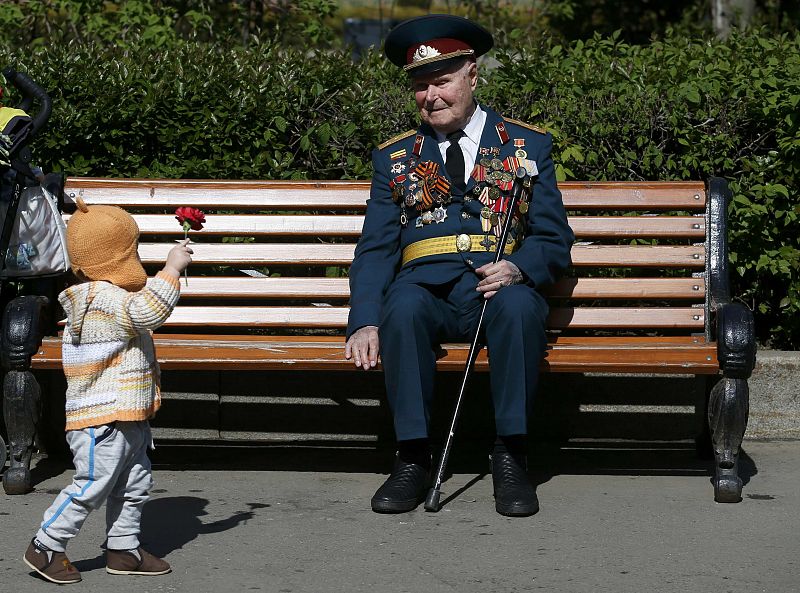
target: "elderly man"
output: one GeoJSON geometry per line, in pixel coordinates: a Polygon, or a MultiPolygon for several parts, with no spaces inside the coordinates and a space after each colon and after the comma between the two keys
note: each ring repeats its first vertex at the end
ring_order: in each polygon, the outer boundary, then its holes
{"type": "Polygon", "coordinates": [[[436,347],[444,341],[470,341],[484,300],[488,299],[484,322],[497,436],[491,456],[496,511],[506,516],[527,516],[539,510],[536,493],[527,476],[526,445],[527,420],[546,343],[545,328],[548,306],[538,290],[554,281],[569,264],[573,234],[568,225],[551,158],[552,137],[537,127],[502,117],[473,99],[478,79],[476,59],[494,45],[490,32],[466,19],[448,15],[430,15],[403,22],[391,31],[385,42],[385,55],[408,74],[422,122],[420,128],[401,134],[380,145],[373,153],[374,174],[362,233],[350,272],[351,304],[344,355],[362,369],[374,368],[380,355],[399,448],[392,473],[370,501],[375,512],[393,513],[413,510],[424,498],[430,480],[429,411],[434,392],[436,347]],[[531,203],[522,205],[504,256],[497,264],[492,264],[515,169],[521,165],[535,176],[531,203]]]}

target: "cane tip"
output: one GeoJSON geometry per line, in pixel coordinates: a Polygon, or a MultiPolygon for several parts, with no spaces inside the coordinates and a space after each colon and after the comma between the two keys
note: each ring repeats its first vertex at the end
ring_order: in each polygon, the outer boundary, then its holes
{"type": "Polygon", "coordinates": [[[440,491],[434,488],[431,488],[425,501],[424,507],[426,512],[438,512],[440,509],[440,491]]]}

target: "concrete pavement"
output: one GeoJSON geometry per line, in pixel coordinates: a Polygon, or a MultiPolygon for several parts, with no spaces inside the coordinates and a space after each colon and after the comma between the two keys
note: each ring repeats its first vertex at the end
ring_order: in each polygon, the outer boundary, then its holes
{"type": "MultiPolygon", "coordinates": [[[[604,446],[586,443],[562,447],[535,446],[532,474],[537,482],[542,511],[532,518],[510,519],[494,513],[490,476],[485,476],[483,452],[461,452],[443,489],[444,508],[436,515],[418,511],[394,516],[373,514],[368,500],[385,475],[374,472],[389,469],[389,453],[353,453],[355,467],[341,464],[342,453],[286,452],[274,450],[162,447],[155,453],[155,491],[145,510],[142,540],[151,551],[165,556],[175,571],[163,577],[120,577],[105,573],[100,546],[103,540],[104,510],[93,513],[67,553],[83,574],[84,582],[69,589],[100,593],[269,591],[278,593],[441,592],[513,592],[517,591],[600,592],[749,592],[789,593],[800,590],[800,442],[746,442],[743,464],[747,481],[743,502],[733,505],[714,504],[706,463],[697,461],[690,445],[604,446]]],[[[46,460],[36,466],[37,490],[27,496],[0,496],[0,593],[52,591],[57,587],[34,577],[20,559],[53,496],[70,480],[71,471],[46,460]]]]}

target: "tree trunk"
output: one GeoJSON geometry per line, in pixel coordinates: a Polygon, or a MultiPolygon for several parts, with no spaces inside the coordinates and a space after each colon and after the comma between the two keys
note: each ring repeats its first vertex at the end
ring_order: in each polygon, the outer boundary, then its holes
{"type": "Polygon", "coordinates": [[[722,39],[727,38],[731,31],[732,27],[746,28],[750,22],[755,10],[755,0],[711,0],[712,25],[717,36],[722,39]]]}

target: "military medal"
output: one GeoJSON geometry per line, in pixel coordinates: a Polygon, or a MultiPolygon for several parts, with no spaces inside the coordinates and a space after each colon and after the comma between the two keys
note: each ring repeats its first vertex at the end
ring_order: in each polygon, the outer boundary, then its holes
{"type": "Polygon", "coordinates": [[[391,168],[391,173],[396,175],[401,173],[406,169],[405,165],[401,162],[395,162],[397,163],[392,163],[391,168]]]}
{"type": "Polygon", "coordinates": [[[478,183],[484,181],[486,177],[486,166],[482,163],[489,159],[482,159],[480,163],[475,165],[471,174],[471,177],[478,183]]]}
{"type": "Polygon", "coordinates": [[[518,158],[524,159],[527,157],[527,153],[524,149],[525,143],[525,139],[519,138],[514,139],[514,144],[516,148],[515,155],[518,158]]]}
{"type": "Polygon", "coordinates": [[[391,190],[391,198],[395,203],[399,203],[403,199],[404,189],[402,185],[398,184],[393,180],[389,180],[389,186],[391,190]]]}
{"type": "Polygon", "coordinates": [[[491,215],[491,211],[488,206],[481,209],[480,218],[482,231],[487,234],[491,229],[491,223],[490,219],[491,215]]]}
{"type": "Polygon", "coordinates": [[[433,218],[433,222],[439,224],[443,222],[447,217],[447,212],[444,206],[440,206],[433,210],[432,214],[433,218]]]}
{"type": "Polygon", "coordinates": [[[421,134],[417,134],[415,138],[413,150],[413,156],[420,157],[425,137],[421,134]]]}
{"type": "Polygon", "coordinates": [[[413,173],[415,180],[418,179],[421,187],[415,194],[417,202],[416,207],[419,210],[426,210],[432,207],[434,203],[441,204],[446,204],[450,202],[450,182],[444,177],[439,174],[439,164],[430,161],[426,161],[418,164],[413,172],[409,172],[409,179],[413,173]]]}
{"type": "Polygon", "coordinates": [[[487,234],[484,238],[480,243],[480,245],[484,247],[485,251],[490,251],[491,249],[495,244],[490,238],[490,235],[487,234]]]}
{"type": "Polygon", "coordinates": [[[505,123],[501,121],[501,122],[497,123],[495,127],[497,133],[500,140],[501,144],[506,144],[509,140],[509,136],[507,131],[505,127],[505,123]]]}

